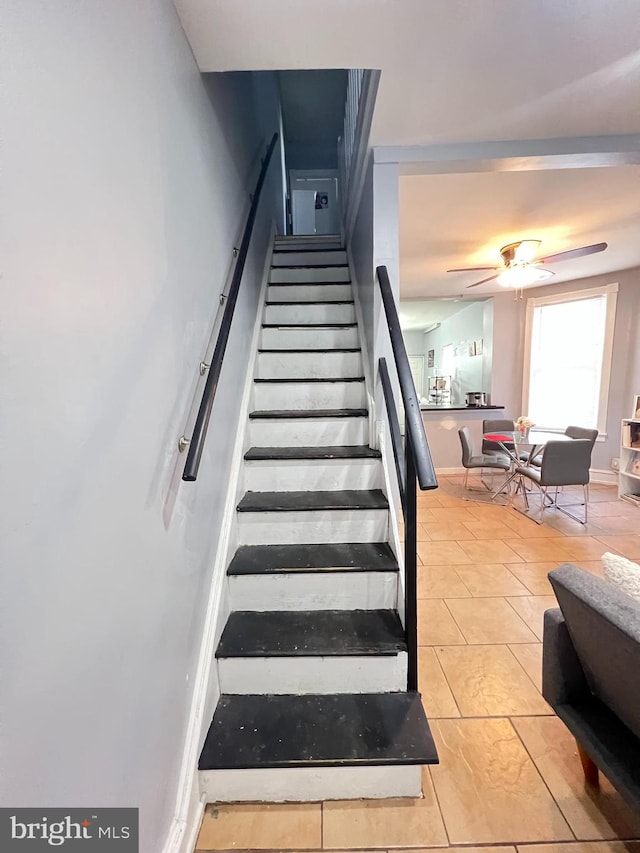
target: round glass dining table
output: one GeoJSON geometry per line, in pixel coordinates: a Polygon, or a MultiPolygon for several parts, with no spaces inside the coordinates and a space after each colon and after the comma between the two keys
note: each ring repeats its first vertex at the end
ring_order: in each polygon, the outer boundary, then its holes
{"type": "Polygon", "coordinates": [[[542,452],[547,443],[554,441],[572,441],[573,439],[563,433],[549,432],[532,428],[524,434],[517,430],[511,431],[493,431],[483,434],[483,439],[497,443],[509,459],[511,466],[511,472],[499,489],[495,491],[494,497],[505,492],[511,497],[511,484],[517,475],[516,468],[522,463],[521,454],[527,452],[527,459],[532,460],[542,452]]]}

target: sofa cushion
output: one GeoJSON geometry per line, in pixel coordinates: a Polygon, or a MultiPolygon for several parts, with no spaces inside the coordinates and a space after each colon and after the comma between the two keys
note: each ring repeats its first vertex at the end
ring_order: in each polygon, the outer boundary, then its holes
{"type": "Polygon", "coordinates": [[[638,601],[607,581],[573,565],[566,564],[548,574],[565,620],[567,628],[590,689],[636,736],[640,738],[640,679],[636,676],[640,670],[640,605],[638,601]]]}
{"type": "Polygon", "coordinates": [[[626,593],[636,598],[640,599],[640,565],[619,555],[607,552],[602,555],[602,563],[604,574],[606,579],[615,584],[626,593]]]}

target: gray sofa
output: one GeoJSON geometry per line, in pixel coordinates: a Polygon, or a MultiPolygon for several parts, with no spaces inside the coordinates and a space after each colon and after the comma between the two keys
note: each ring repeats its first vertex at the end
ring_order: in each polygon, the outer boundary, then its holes
{"type": "Polygon", "coordinates": [[[560,608],[546,611],[544,619],[543,664],[543,696],[576,738],[587,784],[597,785],[599,769],[634,808],[640,809],[640,601],[624,593],[616,586],[573,565],[566,564],[548,574],[560,608]]]}

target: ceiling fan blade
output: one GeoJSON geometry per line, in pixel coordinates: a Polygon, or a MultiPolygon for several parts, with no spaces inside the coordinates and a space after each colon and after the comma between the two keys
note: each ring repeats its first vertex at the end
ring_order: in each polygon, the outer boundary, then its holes
{"type": "Polygon", "coordinates": [[[490,270],[494,270],[497,268],[494,266],[481,266],[483,267],[463,268],[451,269],[447,270],[448,273],[455,272],[478,271],[490,270]]]}
{"type": "Polygon", "coordinates": [[[603,242],[587,246],[554,254],[539,259],[533,263],[554,263],[561,261],[574,259],[604,251],[607,247],[607,242],[603,242]]]}
{"type": "Polygon", "coordinates": [[[475,287],[492,280],[498,278],[499,273],[496,273],[496,274],[475,283],[467,286],[467,289],[475,287]]]}

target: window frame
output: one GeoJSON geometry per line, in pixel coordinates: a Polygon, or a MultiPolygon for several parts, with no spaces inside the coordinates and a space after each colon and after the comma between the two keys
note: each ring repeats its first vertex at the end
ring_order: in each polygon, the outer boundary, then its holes
{"type": "MultiPolygon", "coordinates": [[[[604,286],[531,298],[527,300],[524,336],[524,353],[522,395],[522,412],[528,412],[530,390],[532,337],[534,313],[535,309],[547,305],[575,302],[600,296],[606,296],[606,305],[602,367],[598,403],[597,428],[599,433],[598,440],[603,442],[607,437],[607,419],[613,350],[618,288],[618,283],[612,283],[604,286]]],[[[559,427],[538,425],[547,431],[560,433],[564,431],[559,427]]]]}

